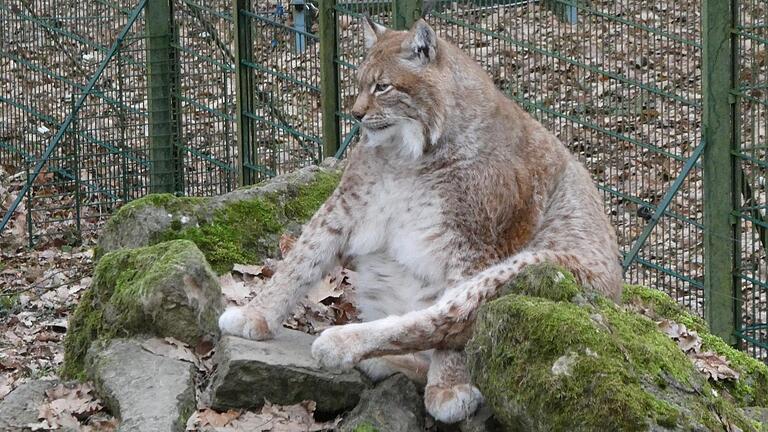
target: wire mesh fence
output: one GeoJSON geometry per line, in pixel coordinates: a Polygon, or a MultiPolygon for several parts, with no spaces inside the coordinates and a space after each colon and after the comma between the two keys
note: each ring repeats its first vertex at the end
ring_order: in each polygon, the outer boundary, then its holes
{"type": "MultiPolygon", "coordinates": [[[[629,253],[701,140],[700,14],[698,1],[677,2],[659,6],[635,1],[552,2],[475,0],[471,1],[436,1],[428,18],[437,33],[458,45],[484,66],[499,88],[547,125],[587,165],[602,190],[624,252],[629,253]]],[[[698,313],[703,315],[703,232],[701,167],[697,163],[688,173],[648,234],[648,238],[627,266],[627,280],[661,288],[698,313]]],[[[337,11],[342,151],[354,140],[357,124],[348,113],[358,91],[353,74],[365,55],[359,18],[364,10],[383,25],[392,24],[393,3],[338,3],[337,11]]]]}
{"type": "Polygon", "coordinates": [[[95,2],[85,9],[76,1],[55,3],[42,0],[11,0],[0,4],[0,74],[3,88],[0,95],[0,163],[19,176],[26,177],[56,133],[103,58],[112,54],[114,60],[106,67],[67,133],[43,166],[41,175],[32,181],[15,221],[18,230],[27,232],[29,243],[53,241],[55,245],[78,241],[82,232],[92,231],[98,221],[121,203],[146,194],[146,135],[144,131],[147,115],[142,83],[146,74],[145,48],[141,34],[141,22],[131,27],[119,52],[111,53],[110,48],[118,31],[128,25],[134,2],[95,2]]]}
{"type": "MultiPolygon", "coordinates": [[[[709,0],[646,2],[634,0],[471,0],[422,2],[418,0],[170,0],[166,28],[152,32],[144,15],[136,22],[39,176],[30,186],[12,226],[37,244],[44,234],[59,243],[69,242],[95,227],[120,204],[157,190],[194,195],[214,195],[344,153],[357,140],[359,124],[348,114],[358,91],[355,72],[365,55],[360,18],[367,12],[378,23],[404,29],[428,7],[427,19],[439,35],[455,43],[484,66],[499,88],[550,128],[587,166],[605,197],[606,210],[618,230],[628,281],[658,287],[703,317],[713,302],[739,312],[735,325],[744,344],[754,355],[764,357],[768,311],[766,262],[765,183],[768,104],[766,6],[761,0],[733,0],[733,15],[717,18],[733,23],[733,149],[736,206],[725,211],[738,221],[735,230],[711,230],[706,221],[704,163],[699,157],[706,152],[703,66],[707,26],[702,11],[709,0]],[[734,284],[707,291],[706,244],[726,244],[733,248],[734,269],[718,267],[734,284]],[[159,78],[149,62],[166,66],[159,78]]],[[[36,162],[129,16],[135,0],[91,1],[9,0],[0,4],[0,163],[21,180],[36,162]]]]}
{"type": "Polygon", "coordinates": [[[234,31],[231,5],[227,2],[195,2],[188,0],[174,0],[174,23],[177,34],[172,46],[177,50],[180,79],[178,101],[181,119],[179,133],[184,158],[183,171],[184,193],[191,195],[216,195],[232,190],[237,184],[235,165],[237,160],[235,113],[236,106],[235,79],[234,31]]]}
{"type": "Polygon", "coordinates": [[[766,244],[768,240],[768,224],[765,219],[768,200],[766,192],[768,129],[768,5],[763,1],[744,0],[736,2],[734,13],[736,33],[734,47],[735,69],[737,73],[732,94],[735,98],[735,146],[737,183],[741,193],[736,215],[738,219],[738,238],[734,239],[739,254],[736,258],[736,274],[743,304],[740,318],[743,326],[739,335],[753,355],[764,357],[768,332],[768,269],[766,265],[766,244]]]}

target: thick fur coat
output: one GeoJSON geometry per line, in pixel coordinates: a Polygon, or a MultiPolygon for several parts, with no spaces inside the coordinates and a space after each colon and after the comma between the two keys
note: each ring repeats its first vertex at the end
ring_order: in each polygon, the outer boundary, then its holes
{"type": "Polygon", "coordinates": [[[358,73],[359,95],[351,112],[361,121],[363,137],[352,153],[340,185],[310,222],[264,291],[247,307],[228,309],[219,320],[223,332],[254,339],[270,339],[301,297],[339,262],[348,262],[359,274],[356,288],[363,322],[334,327],[323,332],[313,344],[313,355],[326,367],[360,367],[375,380],[399,370],[426,382],[425,405],[436,419],[453,423],[471,414],[483,400],[479,391],[470,383],[461,349],[470,336],[477,310],[525,266],[545,261],[559,264],[572,271],[582,284],[617,301],[621,295],[621,272],[615,235],[604,212],[601,199],[586,170],[548,130],[500,92],[480,66],[459,49],[441,38],[422,20],[408,32],[395,32],[368,21],[362,23],[369,52],[358,73]]]}

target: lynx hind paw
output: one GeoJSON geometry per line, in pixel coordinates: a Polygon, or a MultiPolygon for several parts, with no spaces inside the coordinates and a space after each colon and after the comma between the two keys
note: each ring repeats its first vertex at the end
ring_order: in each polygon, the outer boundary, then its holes
{"type": "Polygon", "coordinates": [[[218,323],[222,333],[241,337],[253,340],[264,340],[273,338],[273,333],[266,319],[261,315],[255,312],[242,307],[229,307],[219,318],[218,323]]]}
{"type": "Polygon", "coordinates": [[[325,329],[313,343],[311,349],[312,357],[322,366],[329,369],[350,369],[361,360],[356,356],[354,347],[347,340],[344,335],[343,326],[325,329]]]}
{"type": "Polygon", "coordinates": [[[467,418],[475,412],[483,402],[483,397],[479,390],[474,386],[470,384],[462,384],[448,387],[434,386],[428,386],[425,390],[425,405],[428,412],[438,421],[448,424],[455,423],[467,418]]]}

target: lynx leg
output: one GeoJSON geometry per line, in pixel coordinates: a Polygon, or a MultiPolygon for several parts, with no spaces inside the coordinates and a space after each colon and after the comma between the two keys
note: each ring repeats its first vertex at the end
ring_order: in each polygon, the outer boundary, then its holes
{"type": "Polygon", "coordinates": [[[454,423],[462,420],[473,414],[483,402],[483,398],[479,390],[471,384],[469,374],[466,368],[464,353],[459,351],[437,350],[433,353],[427,380],[424,399],[426,409],[435,419],[444,423],[454,423]]]}
{"type": "Polygon", "coordinates": [[[312,348],[313,356],[326,366],[333,368],[348,368],[366,358],[388,354],[399,354],[430,349],[460,349],[471,335],[472,325],[481,304],[497,296],[499,289],[521,271],[526,266],[546,261],[563,265],[583,279],[591,275],[600,276],[580,265],[580,256],[544,250],[523,252],[485,270],[448,290],[436,304],[428,308],[411,312],[400,316],[392,316],[369,322],[343,325],[327,329],[314,342],[312,348]]]}
{"type": "Polygon", "coordinates": [[[244,307],[229,307],[219,318],[219,326],[223,333],[256,340],[271,339],[281,327],[282,321],[309,289],[327,273],[338,261],[339,255],[348,235],[349,227],[340,223],[349,218],[346,209],[350,207],[345,197],[337,190],[310,221],[293,248],[279,265],[273,277],[257,297],[244,307]]]}

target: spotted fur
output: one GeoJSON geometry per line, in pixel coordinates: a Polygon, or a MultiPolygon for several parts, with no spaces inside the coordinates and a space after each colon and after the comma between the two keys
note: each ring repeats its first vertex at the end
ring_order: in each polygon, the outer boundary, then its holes
{"type": "Polygon", "coordinates": [[[429,412],[439,420],[452,423],[470,415],[483,398],[469,380],[461,350],[470,335],[479,305],[497,296],[500,287],[529,265],[546,261],[566,266],[584,285],[617,301],[620,297],[621,276],[615,235],[604,213],[601,200],[586,170],[548,130],[495,88],[491,79],[477,64],[457,48],[439,37],[421,20],[408,32],[395,32],[369,22],[363,22],[369,53],[358,72],[359,94],[351,112],[361,121],[363,135],[359,146],[354,149],[340,185],[313,218],[262,294],[246,307],[227,310],[219,320],[223,332],[254,339],[271,338],[285,316],[308,289],[339,262],[349,262],[360,273],[357,282],[359,305],[364,322],[334,327],[323,332],[313,345],[313,355],[327,367],[351,367],[362,362],[361,368],[378,379],[397,370],[410,370],[412,376],[426,376],[425,404],[429,412]],[[427,371],[424,366],[424,359],[432,359],[427,371]]]}

